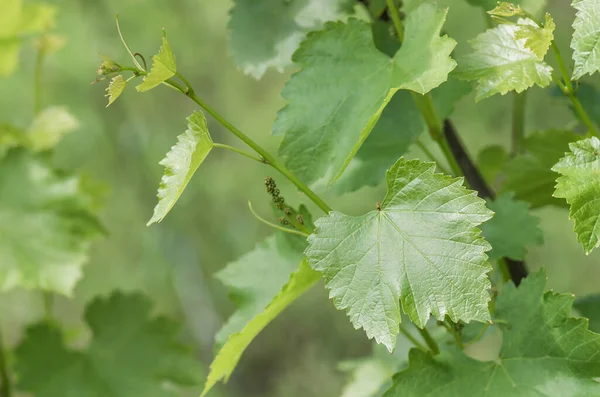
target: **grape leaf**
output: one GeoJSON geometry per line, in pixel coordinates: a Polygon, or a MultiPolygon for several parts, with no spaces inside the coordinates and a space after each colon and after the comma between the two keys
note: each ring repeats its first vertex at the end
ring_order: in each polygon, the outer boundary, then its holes
{"type": "Polygon", "coordinates": [[[549,205],[564,205],[563,201],[553,197],[556,175],[551,169],[569,148],[569,143],[582,139],[582,136],[569,131],[557,130],[547,130],[549,131],[538,132],[526,137],[522,145],[526,153],[518,155],[506,163],[504,168],[506,178],[501,192],[515,192],[515,199],[529,202],[533,208],[549,205]]]}
{"type": "Polygon", "coordinates": [[[570,152],[551,168],[560,175],[556,181],[556,189],[553,195],[558,198],[564,198],[570,206],[570,217],[574,222],[574,230],[587,255],[600,244],[600,223],[600,183],[598,176],[600,169],[600,140],[595,137],[574,142],[569,144],[570,152]]]}
{"type": "Polygon", "coordinates": [[[4,291],[18,286],[30,289],[39,289],[70,295],[81,274],[81,267],[87,260],[87,254],[92,238],[102,233],[102,229],[89,208],[91,200],[81,186],[79,178],[54,171],[32,155],[21,149],[13,149],[0,161],[0,290],[4,291]]]}
{"type": "Polygon", "coordinates": [[[572,5],[577,11],[573,25],[574,31],[570,45],[573,50],[574,69],[572,79],[577,80],[586,74],[592,74],[600,69],[600,0],[573,0],[572,5]]]}
{"type": "Polygon", "coordinates": [[[555,23],[550,14],[546,12],[545,19],[545,25],[541,28],[536,25],[525,24],[520,26],[520,29],[515,32],[515,40],[525,40],[525,47],[529,48],[538,58],[539,60],[543,60],[554,38],[554,31],[556,27],[555,23]]]}
{"type": "Polygon", "coordinates": [[[400,301],[404,311],[416,325],[424,327],[431,313],[442,321],[447,314],[455,321],[488,321],[489,281],[486,274],[490,269],[485,252],[491,248],[481,236],[476,226],[490,218],[493,213],[485,208],[484,201],[462,186],[462,179],[434,173],[435,164],[415,160],[407,161],[402,158],[386,173],[388,192],[379,209],[358,217],[350,216],[334,211],[316,221],[316,233],[309,237],[309,246],[305,252],[313,269],[322,272],[331,297],[339,310],[346,310],[355,328],[364,328],[369,337],[393,350],[400,321],[400,301]]]}
{"type": "Polygon", "coordinates": [[[280,234],[276,234],[258,244],[255,249],[241,257],[216,274],[217,278],[229,288],[230,296],[239,308],[228,320],[218,333],[216,337],[217,345],[222,345],[231,334],[241,331],[250,320],[263,311],[287,282],[303,258],[301,249],[300,252],[288,243],[286,238],[280,234]]]}
{"type": "Polygon", "coordinates": [[[478,396],[497,397],[513,396],[517,397],[550,396],[600,396],[600,384],[592,378],[600,376],[600,335],[587,330],[587,320],[568,317],[573,298],[570,294],[543,293],[546,275],[543,271],[526,277],[518,289],[509,283],[497,300],[494,316],[502,328],[503,342],[499,356],[495,361],[481,362],[468,357],[455,347],[435,357],[416,349],[411,350],[409,357],[409,368],[394,376],[394,384],[384,397],[419,397],[438,396],[441,389],[446,397],[478,396]]]}
{"type": "Polygon", "coordinates": [[[313,0],[307,1],[265,0],[261,1],[247,0],[235,0],[229,23],[231,52],[237,64],[243,72],[259,80],[269,68],[274,68],[280,72],[292,65],[292,55],[308,32],[321,29],[325,22],[342,19],[351,13],[352,9],[348,0],[313,0]]]}
{"type": "Polygon", "coordinates": [[[166,156],[159,164],[165,166],[165,171],[158,190],[158,203],[154,209],[154,213],[148,224],[159,222],[163,219],[175,204],[196,171],[205,159],[213,147],[213,142],[208,130],[206,119],[203,113],[199,111],[195,111],[192,115],[187,118],[188,124],[188,129],[182,134],[178,136],[177,144],[173,146],[166,156]]]}
{"type": "Polygon", "coordinates": [[[135,88],[140,92],[144,92],[152,89],[174,76],[176,73],[176,66],[175,59],[170,46],[167,40],[166,32],[164,30],[163,33],[162,44],[157,55],[152,57],[152,64],[151,71],[144,77],[143,82],[135,88]]]}
{"type": "Polygon", "coordinates": [[[204,397],[219,380],[226,382],[236,366],[244,351],[251,342],[279,313],[317,282],[321,278],[319,273],[315,272],[310,268],[305,260],[303,259],[298,270],[292,274],[287,284],[283,287],[279,293],[270,303],[263,312],[254,317],[239,333],[235,333],[229,337],[227,341],[220,350],[210,366],[210,371],[202,395],[204,397]]]}
{"type": "Polygon", "coordinates": [[[148,300],[140,295],[124,295],[117,292],[107,299],[95,300],[86,309],[85,318],[92,331],[93,338],[85,350],[73,350],[65,346],[60,330],[51,325],[44,323],[30,327],[22,343],[15,351],[16,359],[15,368],[19,378],[18,388],[33,393],[37,397],[105,397],[134,396],[163,397],[180,395],[172,385],[192,386],[201,383],[204,371],[188,349],[177,341],[178,325],[171,320],[163,317],[151,318],[151,305],[148,300]],[[171,385],[165,385],[168,380],[171,385]]]}
{"type": "Polygon", "coordinates": [[[589,330],[596,332],[600,332],[600,295],[590,295],[575,300],[574,306],[581,314],[589,319],[589,330]]]}
{"type": "Polygon", "coordinates": [[[529,213],[529,204],[523,201],[515,200],[512,193],[506,193],[499,196],[493,201],[488,202],[488,208],[496,213],[490,221],[485,223],[481,226],[482,234],[491,245],[492,249],[488,254],[491,259],[497,259],[503,257],[507,257],[514,260],[520,260],[524,259],[527,252],[527,245],[543,244],[543,235],[539,225],[539,219],[529,213]]]}
{"type": "Polygon", "coordinates": [[[59,143],[63,136],[79,127],[79,121],[72,115],[68,111],[65,107],[53,106],[43,110],[37,115],[25,134],[24,139],[25,146],[34,151],[42,151],[52,149],[59,143]]]}
{"type": "MultiPolygon", "coordinates": [[[[537,16],[545,9],[547,4],[547,0],[512,0],[509,4],[513,4],[533,15],[537,16]]],[[[467,0],[467,2],[474,6],[482,7],[484,11],[494,10],[498,5],[499,2],[496,0],[467,0]]],[[[514,15],[521,15],[519,14],[511,14],[514,15]]]]}
{"type": "Polygon", "coordinates": [[[392,59],[378,50],[374,45],[372,32],[369,24],[352,18],[346,23],[327,23],[324,30],[311,33],[294,54],[293,60],[303,69],[294,75],[281,93],[288,103],[279,113],[273,129],[275,135],[285,134],[280,150],[289,168],[306,182],[313,183],[324,177],[330,184],[338,178],[370,133],[385,107],[396,91],[403,89],[426,93],[447,80],[448,73],[455,67],[455,63],[449,56],[455,45],[455,41],[439,34],[446,17],[446,10],[438,10],[434,5],[425,3],[407,16],[405,42],[392,59]]]}
{"type": "Polygon", "coordinates": [[[127,82],[122,75],[117,75],[111,79],[109,85],[106,90],[108,94],[104,95],[109,98],[108,101],[107,107],[111,105],[122,93],[126,86],[127,82]]]}
{"type": "MultiPolygon", "coordinates": [[[[526,46],[528,39],[524,37],[525,28],[532,31],[541,30],[534,22],[528,19],[519,19],[516,24],[502,24],[481,34],[470,42],[475,52],[458,59],[459,65],[457,71],[457,76],[468,81],[477,80],[476,101],[486,98],[499,93],[503,95],[510,91],[521,92],[536,84],[542,88],[548,86],[552,79],[552,68],[542,60],[536,53],[526,46]]],[[[539,50],[540,46],[536,37],[530,36],[535,48],[539,50]]]]}

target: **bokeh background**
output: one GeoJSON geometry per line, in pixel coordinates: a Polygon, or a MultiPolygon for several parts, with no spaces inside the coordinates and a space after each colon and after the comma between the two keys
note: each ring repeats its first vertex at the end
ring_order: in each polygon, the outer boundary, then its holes
{"type": "MultiPolygon", "coordinates": [[[[270,214],[270,202],[263,183],[265,176],[274,176],[288,202],[301,203],[303,198],[270,169],[228,152],[214,149],[168,217],[161,224],[145,227],[154,206],[162,168],[158,163],[185,128],[185,119],[195,108],[192,102],[164,86],[142,95],[129,86],[123,96],[107,110],[104,83],[90,85],[103,54],[125,64],[129,57],[120,42],[113,18],[119,12],[122,30],[133,50],[150,57],[158,48],[163,26],[167,31],[180,71],[191,81],[199,95],[257,142],[275,152],[280,138],[270,136],[271,125],[283,103],[279,94],[289,76],[271,70],[258,82],[238,71],[229,53],[227,23],[232,1],[188,0],[46,0],[59,7],[56,32],[67,37],[66,47],[48,58],[44,68],[43,104],[65,105],[81,121],[80,129],[66,137],[57,149],[56,162],[61,168],[81,170],[103,184],[105,203],[100,216],[110,235],[95,245],[73,297],[56,299],[53,308],[68,328],[71,342],[77,343],[90,334],[80,316],[86,303],[115,289],[145,292],[153,300],[157,312],[183,321],[186,340],[194,346],[199,359],[208,365],[213,355],[213,336],[234,309],[223,286],[213,277],[214,273],[247,251],[271,231],[252,217],[246,204],[250,200],[259,213],[270,214]]],[[[370,354],[372,347],[363,332],[354,331],[344,314],[335,310],[322,285],[318,285],[275,320],[249,347],[227,386],[215,389],[214,396],[339,396],[347,377],[337,364],[370,354]]],[[[549,287],[581,296],[600,291],[600,251],[586,257],[575,239],[566,209],[546,208],[534,212],[541,220],[545,244],[531,249],[526,261],[532,270],[543,266],[548,270],[549,287]]],[[[460,101],[452,118],[473,157],[488,144],[510,145],[511,96],[497,96],[475,104],[472,93],[460,101]]],[[[33,114],[34,48],[25,46],[17,74],[0,80],[0,120],[27,126],[33,114]]],[[[0,325],[9,345],[18,343],[23,327],[44,316],[40,294],[19,290],[0,294],[0,325]]],[[[550,90],[534,88],[529,91],[526,118],[526,131],[575,126],[575,121],[564,98],[553,96],[550,90]]],[[[458,53],[468,50],[467,41],[486,28],[483,12],[461,0],[444,0],[439,2],[450,7],[446,32],[459,42],[458,53]]],[[[353,215],[372,209],[385,192],[384,185],[341,196],[326,191],[323,196],[336,208],[353,215]]],[[[568,46],[574,13],[565,0],[550,0],[548,9],[557,22],[557,42],[564,55],[570,54],[568,46]]],[[[211,118],[208,125],[215,141],[240,146],[232,136],[211,118]]],[[[408,157],[420,155],[416,149],[408,157]]]]}

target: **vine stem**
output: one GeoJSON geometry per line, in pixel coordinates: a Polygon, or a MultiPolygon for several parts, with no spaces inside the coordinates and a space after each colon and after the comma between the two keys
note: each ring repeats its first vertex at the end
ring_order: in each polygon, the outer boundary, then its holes
{"type": "Polygon", "coordinates": [[[511,150],[511,154],[514,156],[523,151],[523,143],[525,131],[525,120],[526,92],[519,93],[513,93],[512,131],[511,150]]]}
{"type": "Polygon", "coordinates": [[[402,325],[400,325],[399,328],[400,332],[414,345],[421,350],[426,352],[428,349],[420,342],[402,325]]]}
{"type": "Polygon", "coordinates": [[[398,40],[402,43],[404,39],[404,31],[402,21],[399,14],[398,9],[395,4],[393,0],[387,0],[387,5],[390,12],[390,15],[398,35],[398,40]]]}
{"type": "Polygon", "coordinates": [[[2,334],[0,332],[0,397],[11,397],[11,385],[8,370],[7,360],[2,338],[2,334]]]}
{"type": "Polygon", "coordinates": [[[225,149],[236,153],[241,155],[258,162],[262,164],[266,164],[265,160],[262,158],[255,156],[240,149],[233,147],[229,145],[218,143],[213,143],[213,147],[225,149]]]}
{"type": "Polygon", "coordinates": [[[417,327],[418,330],[421,335],[427,344],[427,345],[434,355],[438,355],[440,352],[439,347],[437,343],[430,334],[426,328],[420,329],[422,328],[417,327]]]}

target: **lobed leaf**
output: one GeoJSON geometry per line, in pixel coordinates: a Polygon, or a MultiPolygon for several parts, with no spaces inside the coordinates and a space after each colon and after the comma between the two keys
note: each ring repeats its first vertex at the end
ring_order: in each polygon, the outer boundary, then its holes
{"type": "Polygon", "coordinates": [[[529,213],[529,204],[523,201],[515,200],[513,193],[506,193],[499,196],[493,201],[488,202],[488,208],[496,213],[490,221],[485,223],[481,226],[482,234],[491,245],[492,249],[488,254],[491,260],[506,257],[515,260],[523,260],[527,252],[527,246],[537,244],[535,245],[543,244],[543,235],[539,225],[539,219],[529,213]]]}
{"type": "Polygon", "coordinates": [[[109,85],[106,90],[108,94],[104,95],[109,98],[108,101],[107,107],[111,105],[122,93],[126,86],[127,82],[122,75],[117,75],[111,79],[109,85]]]}
{"type": "Polygon", "coordinates": [[[572,295],[549,292],[543,293],[546,277],[543,271],[526,278],[517,289],[510,283],[497,298],[494,317],[502,330],[503,338],[499,357],[492,361],[478,361],[467,356],[455,347],[434,357],[417,349],[411,349],[408,368],[394,376],[394,385],[386,392],[385,397],[420,397],[437,396],[442,389],[443,395],[449,397],[478,396],[496,397],[515,396],[600,396],[600,384],[593,378],[600,376],[600,335],[587,330],[587,319],[568,317],[573,300],[572,295]]]}
{"type": "Polygon", "coordinates": [[[327,23],[323,31],[311,33],[292,57],[301,69],[287,84],[282,94],[288,103],[279,113],[273,129],[275,135],[285,134],[279,151],[286,159],[286,165],[304,181],[312,184],[323,178],[330,183],[334,182],[342,173],[368,136],[396,91],[403,89],[425,94],[447,80],[448,73],[455,68],[455,63],[449,56],[456,43],[451,38],[439,36],[446,17],[446,11],[437,9],[433,4],[424,3],[407,16],[404,44],[391,59],[375,47],[370,24],[353,19],[345,23],[327,23]]]}
{"type": "Polygon", "coordinates": [[[521,19],[515,24],[502,24],[481,34],[471,41],[474,52],[459,59],[458,77],[470,81],[477,80],[476,101],[486,98],[499,93],[503,95],[513,90],[519,93],[534,85],[545,87],[549,85],[552,80],[552,68],[542,60],[544,55],[540,54],[549,32],[533,33],[547,28],[540,28],[532,21],[528,19],[521,19]],[[536,48],[535,53],[530,47],[536,48]],[[525,45],[529,39],[529,46],[525,45]]]}
{"type": "Polygon", "coordinates": [[[165,169],[158,191],[158,203],[154,209],[154,213],[148,224],[159,222],[163,219],[175,204],[196,171],[205,159],[213,147],[213,142],[208,130],[206,119],[203,113],[199,111],[195,111],[192,115],[187,118],[188,124],[188,129],[182,134],[178,136],[177,144],[173,146],[166,156],[159,164],[163,165],[165,169]]]}
{"type": "Polygon", "coordinates": [[[557,163],[553,166],[551,170],[562,175],[556,179],[556,189],[553,196],[559,198],[564,198],[570,206],[570,217],[574,222],[574,230],[579,241],[587,254],[600,245],[600,181],[597,176],[600,171],[600,140],[594,136],[587,139],[574,142],[569,144],[570,151],[557,163]]]}
{"type": "Polygon", "coordinates": [[[400,303],[403,310],[418,327],[424,327],[431,314],[442,321],[447,314],[454,321],[490,321],[488,307],[490,282],[486,276],[490,269],[485,252],[491,248],[475,227],[491,217],[492,212],[485,208],[484,201],[462,186],[462,180],[434,173],[435,164],[401,158],[387,173],[388,194],[378,209],[357,217],[345,215],[334,211],[316,221],[316,233],[309,237],[309,246],[305,252],[312,268],[322,273],[336,308],[346,310],[355,328],[363,328],[369,337],[393,350],[400,323],[400,303]]]}
{"type": "Polygon", "coordinates": [[[232,334],[220,350],[210,366],[210,371],[203,391],[202,396],[206,395],[218,381],[222,380],[226,382],[236,366],[244,351],[255,337],[280,313],[290,304],[311,287],[321,278],[319,273],[315,272],[310,268],[305,260],[303,260],[298,270],[292,274],[287,284],[283,287],[279,293],[270,303],[263,312],[256,316],[238,333],[232,334]]]}
{"type": "Polygon", "coordinates": [[[573,0],[572,5],[577,11],[573,25],[574,31],[570,47],[573,49],[574,69],[572,79],[577,80],[586,74],[592,74],[600,69],[600,0],[573,0]]]}
{"type": "Polygon", "coordinates": [[[162,44],[157,55],[153,56],[152,61],[152,66],[150,72],[144,77],[143,82],[135,88],[140,92],[144,92],[152,89],[174,76],[176,73],[176,67],[175,58],[166,37],[166,32],[163,32],[162,44]]]}
{"type": "Polygon", "coordinates": [[[556,27],[554,21],[549,13],[546,13],[545,18],[545,25],[541,28],[536,25],[530,25],[526,24],[521,26],[519,30],[515,32],[515,40],[525,40],[525,47],[529,48],[538,58],[540,61],[543,60],[554,38],[554,31],[556,27]]]}
{"type": "Polygon", "coordinates": [[[147,299],[139,295],[124,295],[117,292],[107,299],[93,301],[86,309],[85,318],[92,331],[93,336],[89,346],[82,350],[69,349],[64,343],[60,331],[51,324],[42,323],[29,328],[23,341],[15,350],[19,389],[33,393],[38,397],[62,397],[97,396],[126,397],[134,396],[163,397],[180,395],[173,386],[192,386],[200,383],[203,371],[198,362],[193,358],[192,351],[177,341],[178,325],[165,317],[151,318],[151,306],[147,299]]]}
{"type": "Polygon", "coordinates": [[[65,107],[53,106],[42,110],[36,117],[24,135],[24,145],[30,149],[37,152],[52,149],[60,142],[63,136],[71,132],[79,127],[79,122],[65,107]]]}

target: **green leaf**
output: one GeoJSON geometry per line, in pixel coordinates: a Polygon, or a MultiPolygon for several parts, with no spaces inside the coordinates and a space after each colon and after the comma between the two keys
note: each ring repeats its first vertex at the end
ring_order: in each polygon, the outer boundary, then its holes
{"type": "MultiPolygon", "coordinates": [[[[546,7],[547,0],[514,0],[509,3],[505,2],[499,2],[503,4],[512,4],[516,6],[514,11],[511,11],[509,7],[505,6],[496,12],[500,12],[504,11],[505,14],[513,14],[504,16],[521,15],[522,9],[535,16],[539,16],[546,7]]],[[[498,0],[467,0],[467,2],[474,6],[482,7],[484,11],[492,10],[498,7],[498,0]]]]}
{"type": "Polygon", "coordinates": [[[107,107],[111,105],[122,93],[126,86],[127,82],[122,75],[117,75],[111,79],[109,85],[106,90],[108,95],[104,95],[109,98],[108,102],[107,107]]]}
{"type": "Polygon", "coordinates": [[[178,136],[177,144],[173,146],[166,156],[159,164],[165,166],[165,171],[158,190],[158,203],[154,209],[154,213],[148,224],[159,222],[163,219],[175,204],[196,171],[205,159],[213,147],[213,142],[208,130],[205,115],[200,111],[195,111],[192,115],[187,118],[188,124],[188,129],[182,134],[178,136]]]}
{"type": "Polygon", "coordinates": [[[600,181],[598,177],[600,170],[600,139],[593,137],[588,139],[577,141],[569,144],[570,151],[551,169],[562,175],[556,179],[556,189],[553,195],[558,198],[564,198],[570,206],[570,217],[574,222],[574,230],[587,255],[600,244],[600,181]]]}
{"type": "Polygon", "coordinates": [[[89,208],[91,199],[87,196],[81,187],[79,178],[54,171],[32,155],[23,150],[12,149],[0,163],[0,291],[4,291],[17,287],[55,292],[70,295],[77,281],[81,276],[81,268],[86,261],[91,239],[102,233],[101,227],[89,208]]]}
{"type": "Polygon", "coordinates": [[[455,348],[434,357],[417,349],[411,350],[409,357],[409,368],[394,376],[394,384],[384,397],[423,397],[440,395],[441,390],[446,397],[480,396],[493,397],[522,396],[600,396],[600,384],[592,378],[600,376],[600,335],[587,330],[587,320],[568,317],[573,300],[572,294],[543,293],[546,275],[543,271],[526,278],[517,289],[510,283],[496,300],[495,317],[503,332],[501,352],[496,360],[484,362],[467,357],[463,352],[455,348]]]}
{"type": "Polygon", "coordinates": [[[21,34],[29,34],[43,31],[54,28],[55,20],[57,12],[58,11],[56,6],[50,4],[40,3],[26,3],[22,10],[18,31],[21,34]]]}
{"type": "Polygon", "coordinates": [[[255,337],[280,313],[290,304],[317,282],[320,278],[320,274],[314,271],[310,268],[305,260],[303,260],[298,270],[292,274],[287,284],[283,287],[279,293],[270,303],[263,312],[256,316],[238,333],[232,334],[220,350],[210,366],[210,371],[202,395],[204,397],[216,383],[221,380],[226,382],[236,366],[244,351],[255,337]]]}
{"type": "Polygon", "coordinates": [[[489,15],[496,16],[508,17],[517,16],[526,16],[523,10],[519,4],[515,4],[510,2],[498,2],[496,7],[488,12],[489,15]]]}
{"type": "Polygon", "coordinates": [[[575,20],[573,24],[574,31],[570,47],[573,49],[574,69],[572,79],[577,80],[586,74],[592,74],[600,69],[600,18],[597,16],[600,15],[600,0],[573,0],[572,5],[577,11],[575,20]]]}
{"type": "MultiPolygon", "coordinates": [[[[468,81],[477,80],[476,97],[476,102],[499,93],[503,95],[510,91],[522,92],[535,84],[543,88],[549,85],[552,80],[552,68],[540,59],[537,54],[526,45],[527,39],[523,37],[525,31],[543,28],[534,28],[535,23],[528,19],[521,19],[515,24],[502,24],[481,34],[471,41],[474,52],[459,59],[459,64],[457,76],[468,81]]],[[[529,34],[530,45],[539,50],[542,46],[539,39],[529,34]]]]}
{"type": "Polygon", "coordinates": [[[140,92],[145,92],[156,87],[176,74],[176,66],[175,59],[170,46],[167,40],[166,32],[163,32],[162,44],[157,55],[152,57],[152,64],[151,71],[144,77],[143,82],[135,88],[140,92]]]}
{"type": "Polygon", "coordinates": [[[502,188],[501,192],[515,192],[515,199],[529,202],[533,208],[549,205],[564,205],[564,202],[553,197],[556,175],[551,169],[569,148],[570,143],[584,138],[570,131],[560,130],[547,130],[549,131],[538,132],[526,137],[523,143],[523,148],[525,152],[508,161],[505,166],[506,179],[502,188]]]}
{"type": "Polygon", "coordinates": [[[85,318],[92,331],[93,338],[86,348],[76,350],[68,348],[60,331],[51,325],[44,323],[29,328],[23,341],[15,352],[19,389],[30,392],[37,397],[56,397],[95,396],[128,397],[135,396],[164,397],[181,395],[174,386],[191,386],[199,384],[202,380],[203,371],[190,350],[177,341],[179,326],[171,320],[163,317],[151,317],[151,303],[140,295],[125,295],[118,293],[107,299],[95,300],[86,309],[85,318]]]}
{"type": "Polygon", "coordinates": [[[235,0],[228,27],[231,33],[230,42],[232,54],[237,64],[243,72],[259,80],[269,68],[273,68],[280,72],[292,65],[291,59],[292,55],[308,32],[321,29],[325,22],[341,19],[348,15],[351,10],[348,6],[349,0],[292,1],[280,0],[235,0]]]}
{"type": "Polygon", "coordinates": [[[496,145],[492,145],[486,147],[479,152],[477,158],[477,166],[483,176],[489,185],[496,189],[497,182],[506,163],[509,159],[509,156],[506,150],[503,146],[496,145]]]}
{"type": "Polygon", "coordinates": [[[515,34],[515,40],[525,40],[525,46],[533,52],[537,56],[539,60],[543,60],[554,38],[554,31],[556,26],[550,14],[546,12],[545,19],[545,25],[541,28],[536,25],[522,25],[519,30],[515,34]]]}
{"type": "Polygon", "coordinates": [[[59,143],[63,136],[71,132],[79,127],[79,123],[75,117],[64,107],[53,106],[43,110],[37,115],[25,134],[26,146],[33,151],[42,151],[52,149],[59,143]]]}
{"type": "Polygon", "coordinates": [[[302,69],[288,82],[281,95],[289,102],[279,113],[273,129],[276,136],[286,133],[279,151],[286,159],[286,165],[305,182],[313,183],[323,178],[330,183],[338,178],[367,138],[394,93],[402,88],[424,94],[447,80],[448,74],[455,67],[455,63],[449,56],[455,45],[455,41],[439,34],[446,17],[446,10],[438,10],[434,5],[425,3],[407,16],[405,42],[392,59],[378,50],[374,45],[372,32],[369,24],[353,19],[346,23],[328,23],[323,31],[310,33],[292,58],[302,69]]]}
{"type": "Polygon", "coordinates": [[[489,321],[488,307],[490,282],[486,276],[490,269],[485,252],[491,248],[481,236],[476,226],[490,218],[492,214],[485,206],[484,201],[462,186],[462,179],[434,173],[435,164],[401,158],[387,173],[387,195],[378,209],[357,217],[345,215],[334,211],[316,221],[316,233],[309,237],[309,246],[305,252],[313,269],[322,272],[331,297],[339,310],[346,310],[355,328],[364,328],[369,337],[393,350],[400,321],[400,302],[403,310],[417,326],[424,327],[431,314],[442,321],[447,314],[455,321],[489,321]]]}
{"type": "Polygon", "coordinates": [[[532,216],[529,212],[529,204],[523,201],[515,200],[512,193],[506,193],[499,196],[493,201],[488,202],[488,208],[496,213],[492,219],[481,226],[482,234],[491,245],[492,249],[488,254],[491,259],[497,259],[503,257],[507,257],[514,260],[520,260],[524,259],[527,252],[526,246],[543,243],[543,235],[539,225],[539,218],[532,216]]]}
{"type": "Polygon", "coordinates": [[[349,383],[345,385],[340,397],[371,397],[380,396],[383,388],[389,381],[392,376],[397,370],[397,365],[393,365],[389,362],[376,357],[369,357],[358,361],[350,363],[344,363],[343,369],[350,372],[352,377],[349,383]]]}
{"type": "Polygon", "coordinates": [[[216,274],[217,278],[228,287],[230,296],[238,308],[218,333],[216,337],[217,346],[224,344],[231,334],[241,331],[248,322],[263,311],[288,281],[291,275],[297,268],[303,258],[301,249],[300,252],[288,243],[285,236],[276,234],[259,243],[252,251],[244,255],[216,274]]]}
{"type": "Polygon", "coordinates": [[[589,330],[596,332],[600,332],[600,295],[595,294],[583,297],[575,300],[574,307],[578,310],[580,314],[588,318],[589,320],[589,330]]]}

